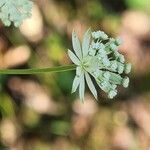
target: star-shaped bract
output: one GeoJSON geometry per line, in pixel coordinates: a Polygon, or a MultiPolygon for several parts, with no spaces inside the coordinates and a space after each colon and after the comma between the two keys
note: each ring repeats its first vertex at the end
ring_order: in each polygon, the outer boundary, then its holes
{"type": "Polygon", "coordinates": [[[72,51],[68,50],[68,54],[73,63],[77,65],[76,71],[76,75],[74,79],[72,89],[72,93],[76,91],[79,86],[79,96],[82,101],[84,99],[85,85],[85,79],[87,82],[88,86],[95,98],[97,98],[97,93],[93,83],[90,76],[86,70],[86,63],[88,63],[88,54],[90,45],[91,37],[91,30],[89,29],[84,35],[83,41],[82,44],[82,48],[81,46],[78,37],[74,31],[73,30],[72,37],[72,41],[73,47],[75,54],[72,51]],[[87,61],[86,59],[87,57],[87,61]]]}
{"type": "Polygon", "coordinates": [[[110,38],[102,31],[92,32],[89,28],[84,35],[82,45],[81,45],[78,37],[74,30],[72,36],[72,40],[73,48],[75,53],[74,53],[70,50],[68,50],[68,54],[73,63],[77,65],[76,70],[76,75],[74,79],[72,89],[72,93],[76,91],[79,86],[79,96],[81,100],[84,100],[85,84],[85,80],[90,90],[96,99],[97,99],[97,92],[91,78],[91,76],[93,77],[100,88],[107,93],[109,98],[112,98],[117,95],[117,85],[118,85],[122,84],[124,87],[128,87],[129,82],[129,78],[125,76],[126,77],[122,77],[123,71],[126,75],[130,72],[131,68],[131,64],[125,62],[124,56],[118,52],[118,46],[123,42],[118,38],[116,39],[110,38]]]}

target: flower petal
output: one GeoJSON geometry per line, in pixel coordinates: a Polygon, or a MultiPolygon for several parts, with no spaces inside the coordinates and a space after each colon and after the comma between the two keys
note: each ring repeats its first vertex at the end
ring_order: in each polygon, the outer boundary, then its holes
{"type": "Polygon", "coordinates": [[[79,65],[80,63],[79,59],[78,59],[74,53],[70,50],[68,48],[68,54],[70,58],[74,64],[79,65]]]}
{"type": "Polygon", "coordinates": [[[72,40],[73,48],[75,52],[75,54],[79,57],[77,58],[82,59],[82,54],[80,42],[78,37],[76,33],[75,32],[74,30],[72,33],[72,40]]]}
{"type": "Polygon", "coordinates": [[[91,34],[91,29],[88,29],[84,35],[82,45],[83,57],[86,56],[87,56],[90,44],[91,34]]]}
{"type": "Polygon", "coordinates": [[[79,90],[79,94],[80,100],[84,101],[84,96],[85,88],[85,84],[84,73],[82,73],[80,77],[80,81],[79,90]]]}
{"type": "Polygon", "coordinates": [[[75,76],[72,87],[72,89],[71,93],[74,93],[77,89],[79,85],[80,81],[80,77],[76,76],[75,76]]]}
{"type": "Polygon", "coordinates": [[[91,78],[87,72],[85,72],[85,76],[87,84],[89,88],[93,95],[94,95],[95,99],[97,99],[97,92],[93,83],[91,79],[91,78]]]}

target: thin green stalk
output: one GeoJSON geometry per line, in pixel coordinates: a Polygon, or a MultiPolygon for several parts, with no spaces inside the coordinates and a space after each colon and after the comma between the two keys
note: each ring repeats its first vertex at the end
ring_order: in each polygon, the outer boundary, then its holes
{"type": "Polygon", "coordinates": [[[66,66],[62,66],[47,68],[40,68],[26,69],[0,69],[0,74],[18,74],[20,75],[23,74],[21,75],[26,74],[40,74],[45,73],[58,72],[62,72],[71,70],[75,70],[76,66],[74,65],[70,65],[66,66]]]}

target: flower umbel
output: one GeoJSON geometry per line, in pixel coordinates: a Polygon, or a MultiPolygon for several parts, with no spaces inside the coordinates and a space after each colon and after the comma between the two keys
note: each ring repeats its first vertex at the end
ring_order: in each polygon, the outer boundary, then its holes
{"type": "Polygon", "coordinates": [[[10,26],[12,21],[17,28],[20,24],[21,24],[23,20],[31,16],[31,11],[33,3],[32,1],[28,0],[0,0],[0,18],[2,21],[6,26],[10,26]]]}
{"type": "Polygon", "coordinates": [[[109,38],[107,34],[106,34],[102,31],[91,32],[89,28],[84,35],[83,40],[81,45],[78,37],[74,30],[72,36],[72,40],[73,48],[75,53],[74,53],[70,50],[68,50],[68,54],[73,63],[76,65],[76,75],[74,79],[72,89],[72,93],[76,91],[79,86],[79,96],[81,100],[84,100],[85,84],[85,80],[90,90],[96,99],[97,99],[97,92],[92,80],[91,77],[93,77],[98,85],[104,92],[108,93],[108,97],[112,99],[113,98],[117,95],[117,85],[123,85],[125,88],[128,87],[129,82],[129,78],[124,74],[128,74],[131,70],[131,64],[129,63],[125,63],[125,59],[123,55],[119,53],[118,48],[118,47],[122,42],[123,41],[119,38],[113,39],[115,38],[109,38]]]}

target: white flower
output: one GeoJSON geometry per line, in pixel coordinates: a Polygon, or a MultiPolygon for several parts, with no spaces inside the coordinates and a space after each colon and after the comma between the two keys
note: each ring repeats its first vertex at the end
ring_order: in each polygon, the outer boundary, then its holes
{"type": "Polygon", "coordinates": [[[86,82],[90,90],[96,99],[97,99],[97,92],[92,80],[91,77],[94,78],[99,87],[108,94],[108,97],[111,98],[115,97],[117,94],[117,85],[121,85],[121,84],[125,87],[127,87],[129,83],[129,78],[127,77],[122,77],[124,71],[126,74],[130,72],[131,68],[131,64],[123,64],[125,63],[125,59],[123,55],[118,52],[118,47],[121,43],[121,40],[117,38],[118,39],[108,38],[108,37],[103,31],[92,32],[89,28],[84,35],[83,40],[81,45],[77,35],[73,30],[72,36],[72,40],[73,48],[75,53],[74,53],[70,50],[68,50],[68,54],[73,63],[77,66],[76,69],[76,75],[74,79],[72,89],[72,93],[76,91],[78,87],[79,89],[79,96],[81,100],[84,100],[85,86],[85,82],[86,82]]]}
{"type": "Polygon", "coordinates": [[[88,56],[89,49],[90,45],[91,35],[91,30],[89,29],[84,35],[83,41],[82,44],[82,48],[81,46],[78,37],[74,31],[73,30],[72,37],[72,41],[73,47],[75,54],[72,51],[68,50],[68,54],[73,63],[77,65],[76,74],[75,78],[74,79],[72,89],[72,93],[75,92],[78,87],[79,87],[79,96],[81,100],[84,100],[85,84],[85,79],[87,82],[88,86],[95,98],[97,98],[97,93],[93,83],[91,79],[90,75],[89,75],[87,70],[89,66],[88,65],[90,58],[90,56],[88,56]],[[87,61],[86,59],[87,57],[87,61]]]}
{"type": "Polygon", "coordinates": [[[92,33],[92,37],[95,39],[107,40],[108,38],[107,34],[106,34],[102,31],[97,31],[92,33]]]}
{"type": "Polygon", "coordinates": [[[31,11],[33,3],[32,1],[28,0],[0,0],[0,18],[2,21],[6,26],[10,26],[12,21],[17,28],[20,24],[21,24],[23,20],[31,16],[31,11]]]}

